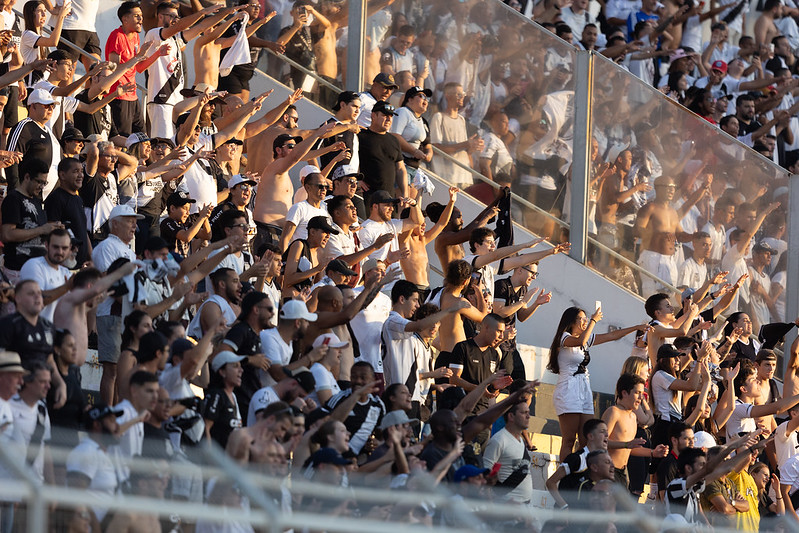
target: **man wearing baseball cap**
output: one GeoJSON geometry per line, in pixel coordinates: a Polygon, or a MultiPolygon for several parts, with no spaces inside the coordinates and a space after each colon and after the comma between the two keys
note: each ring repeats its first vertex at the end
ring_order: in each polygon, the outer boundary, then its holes
{"type": "Polygon", "coordinates": [[[203,209],[193,220],[191,225],[188,224],[190,205],[196,203],[186,191],[176,191],[168,196],[166,204],[168,216],[161,222],[160,229],[161,237],[167,241],[169,251],[181,260],[190,254],[190,242],[195,238],[208,239],[211,235],[211,229],[208,219],[210,208],[203,209]]]}
{"type": "Polygon", "coordinates": [[[372,107],[370,127],[358,133],[359,145],[359,155],[361,162],[360,170],[364,175],[364,181],[368,189],[364,191],[364,198],[368,206],[370,196],[380,190],[393,194],[396,188],[402,196],[407,196],[407,175],[399,140],[393,135],[387,135],[391,128],[392,122],[397,113],[393,106],[383,101],[379,101],[372,107]]]}
{"type": "Polygon", "coordinates": [[[369,90],[360,93],[360,97],[362,105],[360,114],[357,122],[363,128],[369,128],[371,124],[371,114],[373,106],[379,101],[387,101],[393,92],[398,89],[398,85],[395,83],[394,76],[388,73],[379,73],[374,78],[369,90]]]}
{"type": "MultiPolygon", "coordinates": [[[[57,103],[54,97],[46,89],[35,89],[29,93],[27,103],[28,117],[17,123],[12,129],[8,136],[8,152],[22,152],[24,161],[32,157],[44,163],[48,168],[46,184],[44,188],[43,198],[47,197],[57,184],[57,166],[61,158],[61,148],[58,140],[49,125],[57,103]],[[35,152],[29,150],[34,148],[35,152]]],[[[21,163],[8,167],[5,171],[9,191],[15,189],[22,177],[21,163]]]]}
{"type": "Polygon", "coordinates": [[[266,386],[274,385],[286,377],[286,370],[296,370],[302,367],[309,367],[319,360],[325,350],[313,350],[302,356],[297,361],[291,362],[294,342],[301,342],[305,337],[309,322],[316,322],[317,314],[308,312],[305,302],[298,300],[289,300],[282,304],[278,316],[278,327],[263,330],[260,334],[262,351],[272,363],[267,373],[262,374],[262,383],[266,386]]]}
{"type": "Polygon", "coordinates": [[[270,404],[280,401],[293,405],[299,405],[305,412],[309,412],[316,408],[316,403],[306,397],[314,391],[316,383],[312,373],[305,367],[299,367],[294,370],[282,369],[287,377],[281,380],[274,385],[262,388],[255,392],[250,400],[247,419],[247,426],[252,426],[256,420],[256,414],[270,404]]]}
{"type": "Polygon", "coordinates": [[[234,209],[244,212],[249,227],[248,232],[248,239],[255,234],[256,228],[251,210],[247,206],[250,202],[257,182],[245,174],[236,174],[229,179],[227,185],[230,193],[227,199],[214,208],[211,213],[209,221],[212,227],[216,223],[223,212],[234,209]]]}
{"type": "MultiPolygon", "coordinates": [[[[761,78],[749,81],[735,79],[728,75],[728,71],[729,65],[720,58],[712,62],[708,76],[699,79],[695,82],[695,86],[701,88],[705,88],[711,91],[713,95],[717,99],[727,97],[731,99],[734,95],[767,87],[769,85],[775,83],[775,79],[772,75],[767,75],[761,78]]],[[[744,61],[740,58],[734,58],[730,63],[737,61],[744,61]]]]}
{"type": "MultiPolygon", "coordinates": [[[[125,298],[122,305],[114,305],[114,297],[108,296],[97,308],[98,358],[104,370],[100,385],[101,398],[109,404],[113,403],[116,374],[116,364],[119,359],[122,329],[122,318],[130,312],[130,302],[125,298]]],[[[137,220],[143,218],[127,205],[116,205],[109,213],[110,232],[107,238],[99,243],[92,252],[92,260],[96,268],[103,273],[107,272],[112,263],[119,259],[126,259],[131,262],[136,261],[136,255],[131,247],[137,227],[137,220]]]]}

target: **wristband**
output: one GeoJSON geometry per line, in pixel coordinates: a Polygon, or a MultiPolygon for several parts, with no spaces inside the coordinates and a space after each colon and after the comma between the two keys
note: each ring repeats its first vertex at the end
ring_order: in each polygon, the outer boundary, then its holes
{"type": "Polygon", "coordinates": [[[569,508],[569,506],[567,502],[566,504],[565,504],[561,507],[557,508],[560,510],[565,510],[569,508]]]}

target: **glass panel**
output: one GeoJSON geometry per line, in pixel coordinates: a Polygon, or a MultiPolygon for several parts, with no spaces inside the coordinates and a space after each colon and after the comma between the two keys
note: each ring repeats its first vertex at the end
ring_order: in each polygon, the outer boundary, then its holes
{"type": "MultiPolygon", "coordinates": [[[[686,110],[660,92],[645,84],[602,56],[595,56],[592,110],[594,147],[589,232],[603,246],[590,246],[590,263],[605,275],[638,290],[644,298],[656,292],[670,292],[669,287],[699,289],[706,278],[728,270],[727,282],[734,283],[748,270],[745,258],[751,257],[757,269],[771,256],[763,271],[772,275],[784,270],[785,262],[778,260],[788,245],[785,230],[788,172],[734,139],[706,120],[686,110]],[[632,272],[622,258],[635,262],[660,279],[632,272]],[[756,244],[764,242],[775,252],[752,251],[756,244]],[[706,232],[709,237],[693,238],[699,232],[706,232]],[[749,243],[747,231],[756,233],[749,243]],[[746,229],[727,234],[733,228],[746,229]],[[608,252],[608,248],[618,253],[621,257],[608,252]]],[[[765,276],[759,283],[747,279],[726,312],[745,310],[752,315],[754,333],[758,332],[760,324],[784,320],[784,304],[777,308],[783,311],[772,314],[759,293],[768,291],[769,280],[765,276]]],[[[718,104],[709,96],[704,105],[713,106],[718,104]]]]}

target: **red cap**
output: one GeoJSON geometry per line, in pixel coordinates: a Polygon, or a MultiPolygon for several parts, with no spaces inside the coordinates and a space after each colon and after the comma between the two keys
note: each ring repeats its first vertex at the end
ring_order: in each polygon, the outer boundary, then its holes
{"type": "Polygon", "coordinates": [[[728,73],[727,72],[727,63],[721,60],[717,60],[712,63],[711,68],[713,70],[717,70],[724,74],[728,73]]]}

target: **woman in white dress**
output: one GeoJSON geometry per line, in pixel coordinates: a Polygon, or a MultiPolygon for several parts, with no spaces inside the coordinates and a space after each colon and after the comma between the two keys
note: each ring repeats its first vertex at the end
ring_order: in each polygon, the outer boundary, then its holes
{"type": "Polygon", "coordinates": [[[580,446],[585,446],[584,436],[578,434],[583,424],[590,418],[595,418],[595,411],[587,366],[590,361],[588,347],[619,339],[634,331],[648,331],[652,328],[646,323],[601,334],[593,333],[594,328],[603,315],[599,307],[589,320],[584,310],[576,307],[570,307],[563,313],[551,346],[547,369],[559,376],[554,390],[553,402],[560,426],[562,439],[560,454],[561,459],[573,451],[575,441],[579,438],[580,446]]]}

